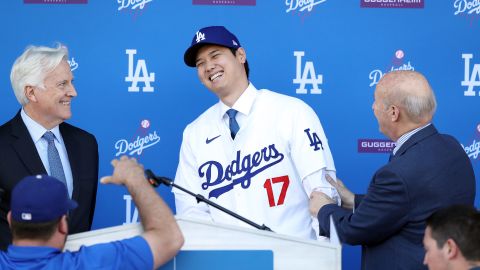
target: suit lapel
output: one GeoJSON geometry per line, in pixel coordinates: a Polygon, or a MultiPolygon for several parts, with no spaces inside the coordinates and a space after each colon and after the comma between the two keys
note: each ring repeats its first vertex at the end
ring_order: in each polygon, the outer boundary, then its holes
{"type": "Polygon", "coordinates": [[[47,174],[46,170],[43,164],[33,141],[29,132],[22,119],[19,111],[12,121],[12,141],[11,143],[18,156],[18,157],[27,169],[27,170],[30,175],[40,173],[47,174]]]}

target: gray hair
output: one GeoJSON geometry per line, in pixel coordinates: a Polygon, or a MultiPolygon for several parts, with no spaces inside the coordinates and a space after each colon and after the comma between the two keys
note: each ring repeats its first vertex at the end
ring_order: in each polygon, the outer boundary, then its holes
{"type": "Polygon", "coordinates": [[[25,86],[36,86],[42,88],[44,88],[43,82],[47,74],[57,67],[62,60],[68,61],[68,50],[63,44],[57,44],[57,48],[53,48],[41,46],[28,46],[22,55],[17,58],[12,67],[10,78],[14,93],[18,101],[22,106],[26,105],[29,101],[25,95],[25,86]]]}
{"type": "Polygon", "coordinates": [[[435,96],[426,78],[420,73],[412,71],[403,71],[396,74],[392,74],[394,78],[392,78],[393,82],[384,100],[385,108],[393,104],[401,106],[404,108],[407,115],[410,119],[416,123],[421,123],[423,120],[432,118],[436,110],[437,105],[435,96]]]}

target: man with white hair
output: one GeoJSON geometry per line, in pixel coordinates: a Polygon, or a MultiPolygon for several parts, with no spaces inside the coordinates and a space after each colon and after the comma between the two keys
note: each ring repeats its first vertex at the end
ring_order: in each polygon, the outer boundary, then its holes
{"type": "Polygon", "coordinates": [[[70,233],[76,233],[90,230],[93,218],[98,180],[98,147],[95,137],[88,132],[63,122],[71,117],[71,100],[78,95],[73,84],[73,76],[68,61],[68,49],[60,44],[55,48],[31,46],[14,62],[11,73],[11,83],[16,97],[22,107],[13,119],[0,126],[0,194],[0,249],[5,250],[11,241],[11,236],[7,221],[7,214],[10,209],[10,197],[13,187],[26,175],[45,174],[53,176],[63,182],[67,188],[69,197],[78,202],[78,207],[70,213],[69,218],[70,233]]]}

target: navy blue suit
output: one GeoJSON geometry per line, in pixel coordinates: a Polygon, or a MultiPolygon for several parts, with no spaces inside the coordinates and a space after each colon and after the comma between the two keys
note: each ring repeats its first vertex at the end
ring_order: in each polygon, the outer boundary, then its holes
{"type": "Polygon", "coordinates": [[[454,204],[464,204],[473,205],[475,196],[475,178],[471,163],[463,149],[455,139],[448,135],[439,134],[433,124],[416,133],[404,143],[390,162],[379,169],[375,174],[372,179],[367,192],[364,196],[355,196],[355,208],[354,213],[333,204],[323,205],[318,214],[321,234],[329,236],[329,216],[332,215],[339,236],[341,241],[353,245],[362,245],[362,269],[373,270],[394,270],[403,269],[407,270],[426,269],[423,265],[424,251],[422,241],[425,228],[425,220],[437,209],[454,204]]]}
{"type": "MultiPolygon", "coordinates": [[[[5,250],[11,241],[11,236],[6,216],[10,208],[10,195],[13,188],[22,178],[28,175],[41,174],[47,174],[33,141],[21,117],[19,111],[15,117],[0,127],[0,189],[4,191],[0,196],[0,250],[5,250]]],[[[78,207],[69,213],[69,233],[76,233],[90,230],[94,212],[96,197],[98,178],[98,147],[97,142],[94,136],[80,129],[66,123],[61,123],[59,128],[63,138],[71,167],[73,179],[73,188],[72,199],[78,202],[78,207]]]]}

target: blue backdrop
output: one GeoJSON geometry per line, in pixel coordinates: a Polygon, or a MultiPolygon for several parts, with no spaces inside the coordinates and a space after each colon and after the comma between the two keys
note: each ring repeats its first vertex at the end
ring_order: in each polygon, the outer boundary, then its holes
{"type": "MultiPolygon", "coordinates": [[[[29,44],[54,46],[56,41],[65,44],[70,50],[70,63],[74,74],[78,97],[73,100],[73,116],[69,122],[94,134],[99,142],[101,176],[111,173],[110,160],[122,154],[134,156],[159,175],[174,177],[184,127],[218,99],[199,83],[195,70],[183,64],[183,54],[197,29],[210,25],[224,25],[237,35],[246,51],[251,70],[250,78],[257,88],[266,88],[302,99],[317,112],[327,133],[339,176],[356,193],[364,192],[375,170],[386,162],[390,145],[384,142],[371,109],[375,84],[384,73],[393,69],[414,69],[425,74],[437,94],[438,108],[434,121],[439,131],[454,135],[469,154],[478,180],[480,143],[480,7],[476,0],[412,1],[405,1],[331,0],[287,0],[283,1],[249,0],[185,0],[177,1],[155,0],[11,0],[0,3],[0,123],[6,122],[20,109],[10,85],[9,74],[13,62],[29,44]]],[[[93,228],[100,228],[138,221],[136,213],[126,190],[121,187],[99,185],[93,228]]],[[[345,247],[343,253],[343,269],[359,269],[360,253],[359,247],[345,247]]],[[[161,187],[158,192],[173,208],[173,196],[167,188],[161,187]]],[[[478,195],[475,206],[480,206],[478,195]]]]}

